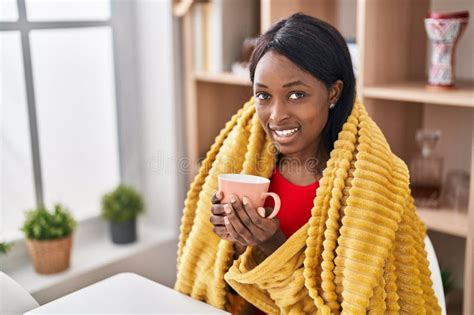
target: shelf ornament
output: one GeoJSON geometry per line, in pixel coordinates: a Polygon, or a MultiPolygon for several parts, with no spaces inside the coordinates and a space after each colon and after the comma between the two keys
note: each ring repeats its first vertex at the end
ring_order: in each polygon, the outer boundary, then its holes
{"type": "Polygon", "coordinates": [[[428,87],[432,87],[444,89],[449,89],[454,87],[455,77],[455,54],[458,43],[467,26],[469,18],[469,11],[460,11],[462,12],[447,13],[431,12],[425,19],[425,28],[431,44],[431,56],[429,72],[428,87]]]}

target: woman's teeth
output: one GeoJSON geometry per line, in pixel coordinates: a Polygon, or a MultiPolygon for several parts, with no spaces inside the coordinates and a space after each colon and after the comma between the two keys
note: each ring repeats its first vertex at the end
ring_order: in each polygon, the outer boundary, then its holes
{"type": "Polygon", "coordinates": [[[280,137],[287,137],[291,136],[296,133],[299,129],[300,128],[293,128],[295,129],[284,130],[278,131],[280,130],[274,130],[276,134],[280,137]]]}

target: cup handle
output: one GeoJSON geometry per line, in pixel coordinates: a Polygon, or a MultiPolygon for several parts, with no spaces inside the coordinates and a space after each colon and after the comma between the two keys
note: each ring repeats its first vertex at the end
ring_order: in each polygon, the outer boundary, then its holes
{"type": "MultiPolygon", "coordinates": [[[[279,197],[276,193],[268,192],[262,194],[263,198],[272,197],[274,200],[274,204],[275,204],[273,212],[267,217],[266,218],[270,219],[275,217],[278,213],[280,209],[281,205],[281,201],[279,197]]],[[[264,216],[264,214],[258,213],[262,216],[264,216]]]]}

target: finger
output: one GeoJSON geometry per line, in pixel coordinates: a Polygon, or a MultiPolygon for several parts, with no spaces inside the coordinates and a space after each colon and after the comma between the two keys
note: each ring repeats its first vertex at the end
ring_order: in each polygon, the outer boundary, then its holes
{"type": "Polygon", "coordinates": [[[219,191],[217,191],[212,194],[211,201],[212,204],[216,204],[220,203],[221,199],[222,201],[223,194],[222,192],[218,190],[219,191]]]}
{"type": "Polygon", "coordinates": [[[211,208],[211,213],[214,215],[221,215],[221,216],[225,215],[224,206],[223,204],[214,204],[211,208]]]}
{"type": "Polygon", "coordinates": [[[223,226],[225,225],[224,220],[224,216],[216,215],[212,215],[210,218],[210,222],[215,226],[223,226]]]}
{"type": "MultiPolygon", "coordinates": [[[[248,220],[252,222],[252,224],[259,228],[259,229],[264,230],[264,222],[261,215],[258,211],[261,207],[259,209],[255,209],[252,204],[250,200],[247,197],[243,196],[242,199],[242,204],[245,212],[247,216],[248,220]]],[[[243,224],[245,219],[243,219],[242,218],[243,224]]],[[[240,217],[240,212],[239,215],[240,217]]]]}
{"type": "Polygon", "coordinates": [[[227,216],[224,220],[225,224],[225,227],[229,235],[236,241],[245,246],[248,245],[248,244],[238,232],[237,234],[237,232],[230,222],[227,216]]]}
{"type": "Polygon", "coordinates": [[[238,242],[228,233],[226,234],[222,236],[221,235],[221,239],[234,243],[238,242]]]}
{"type": "Polygon", "coordinates": [[[225,226],[214,226],[213,228],[213,232],[219,236],[226,235],[224,234],[229,234],[225,226]]]}
{"type": "Polygon", "coordinates": [[[250,203],[248,199],[249,198],[243,197],[242,199],[242,203],[237,196],[232,195],[230,198],[231,204],[236,214],[242,223],[242,225],[250,231],[251,231],[254,224],[245,208],[243,204],[244,199],[251,210],[253,210],[253,208],[250,203]]]}
{"type": "Polygon", "coordinates": [[[253,244],[254,237],[252,236],[252,232],[250,232],[250,228],[244,225],[238,215],[236,209],[235,211],[234,207],[241,207],[240,202],[240,201],[237,203],[234,198],[234,204],[227,204],[223,207],[226,213],[226,217],[234,229],[240,236],[245,242],[245,244],[250,245],[248,244],[253,244]]]}
{"type": "Polygon", "coordinates": [[[213,228],[213,232],[219,237],[222,239],[229,241],[235,242],[234,238],[229,234],[225,226],[214,226],[213,228]]]}

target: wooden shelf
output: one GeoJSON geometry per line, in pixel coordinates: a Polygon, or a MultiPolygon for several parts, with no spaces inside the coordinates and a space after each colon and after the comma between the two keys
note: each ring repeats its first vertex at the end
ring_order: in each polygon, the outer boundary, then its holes
{"type": "Polygon", "coordinates": [[[468,233],[468,218],[466,213],[462,213],[449,209],[439,209],[417,208],[417,212],[422,221],[426,224],[427,228],[431,230],[461,237],[467,237],[468,233]]]}
{"type": "Polygon", "coordinates": [[[201,82],[216,83],[220,84],[237,85],[252,87],[251,86],[250,78],[245,76],[240,76],[229,72],[219,73],[208,73],[200,72],[194,74],[194,79],[201,82]]]}
{"type": "Polygon", "coordinates": [[[388,84],[366,87],[364,89],[363,96],[367,98],[373,98],[404,101],[426,103],[467,107],[474,108],[474,81],[465,81],[457,83],[456,88],[449,90],[441,90],[429,88],[426,87],[426,82],[422,81],[417,81],[413,82],[407,82],[388,84]]]}

